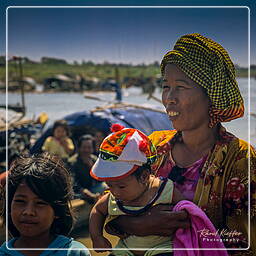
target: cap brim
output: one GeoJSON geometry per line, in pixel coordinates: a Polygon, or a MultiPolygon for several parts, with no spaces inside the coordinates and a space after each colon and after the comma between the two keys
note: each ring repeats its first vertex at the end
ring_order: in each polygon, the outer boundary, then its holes
{"type": "Polygon", "coordinates": [[[100,158],[97,159],[97,160],[90,171],[90,175],[94,178],[101,181],[114,180],[124,178],[128,176],[136,170],[139,166],[130,163],[118,161],[107,161],[100,158]]]}

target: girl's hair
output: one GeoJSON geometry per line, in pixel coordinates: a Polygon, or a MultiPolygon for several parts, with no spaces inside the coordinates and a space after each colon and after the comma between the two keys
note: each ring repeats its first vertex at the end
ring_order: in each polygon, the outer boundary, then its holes
{"type": "Polygon", "coordinates": [[[54,122],[52,130],[52,134],[54,134],[55,129],[58,127],[63,127],[66,132],[68,137],[70,136],[70,130],[66,120],[58,120],[54,122]]]}
{"type": "Polygon", "coordinates": [[[51,232],[55,234],[68,235],[73,227],[74,217],[70,202],[73,196],[73,192],[71,184],[71,179],[69,174],[60,158],[53,156],[47,153],[30,156],[21,156],[13,162],[10,168],[8,176],[8,210],[8,229],[12,236],[19,236],[19,232],[14,225],[11,218],[11,204],[16,191],[21,182],[25,182],[28,187],[41,199],[47,202],[53,208],[56,218],[55,218],[51,227],[51,232]]]}

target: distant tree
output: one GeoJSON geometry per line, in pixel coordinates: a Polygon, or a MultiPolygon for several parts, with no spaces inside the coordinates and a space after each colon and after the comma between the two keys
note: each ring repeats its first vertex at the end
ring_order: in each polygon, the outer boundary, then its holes
{"type": "Polygon", "coordinates": [[[160,66],[160,63],[158,61],[154,61],[156,62],[153,62],[153,66],[158,67],[160,66]]]}
{"type": "Polygon", "coordinates": [[[86,65],[94,66],[96,64],[90,60],[86,62],[86,65]]]}
{"type": "Polygon", "coordinates": [[[4,66],[6,61],[5,60],[5,56],[0,56],[0,63],[1,67],[3,64],[4,66]]]}
{"type": "Polygon", "coordinates": [[[256,64],[253,64],[251,65],[250,66],[251,69],[256,69],[256,64]]]}
{"type": "Polygon", "coordinates": [[[62,59],[53,58],[49,57],[42,57],[41,60],[42,63],[47,64],[67,64],[66,60],[62,59]]]}
{"type": "Polygon", "coordinates": [[[31,60],[27,57],[23,57],[22,60],[23,58],[23,63],[34,64],[38,63],[38,62],[31,60]]]}

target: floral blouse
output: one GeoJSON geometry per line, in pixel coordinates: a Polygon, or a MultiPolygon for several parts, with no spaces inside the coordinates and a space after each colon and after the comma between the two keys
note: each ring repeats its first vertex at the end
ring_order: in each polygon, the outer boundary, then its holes
{"type": "Polygon", "coordinates": [[[181,168],[179,167],[180,170],[184,170],[181,176],[185,179],[178,181],[180,180],[172,179],[170,176],[171,173],[173,173],[172,170],[175,170],[176,164],[171,155],[171,150],[170,152],[170,158],[166,160],[164,164],[159,169],[157,173],[157,176],[166,178],[168,177],[174,181],[175,186],[182,194],[187,200],[193,201],[194,196],[200,173],[200,171],[202,168],[206,160],[207,156],[205,156],[201,158],[191,165],[186,167],[187,168],[181,168]]]}
{"type": "MultiPolygon", "coordinates": [[[[193,198],[193,202],[199,206],[204,211],[215,226],[223,240],[227,248],[242,248],[241,250],[227,251],[232,255],[255,255],[256,247],[256,156],[256,152],[254,148],[244,141],[239,139],[232,134],[227,132],[222,125],[219,130],[219,139],[212,150],[208,155],[201,168],[198,169],[199,175],[193,198]],[[249,221],[251,231],[250,248],[248,251],[248,239],[249,221]],[[250,187],[250,200],[248,191],[250,187]],[[250,186],[248,185],[250,180],[250,186]]],[[[157,149],[158,154],[158,161],[153,165],[153,170],[160,175],[171,171],[170,164],[168,167],[169,153],[172,146],[176,141],[181,139],[181,134],[174,130],[170,131],[157,131],[152,133],[149,137],[157,149]]]]}

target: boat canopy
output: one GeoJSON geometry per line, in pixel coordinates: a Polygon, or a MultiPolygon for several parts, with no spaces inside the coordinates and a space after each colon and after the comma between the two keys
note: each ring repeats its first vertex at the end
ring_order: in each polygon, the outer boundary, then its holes
{"type": "MultiPolygon", "coordinates": [[[[141,106],[134,105],[121,103],[105,107],[101,107],[90,111],[77,112],[62,118],[66,120],[71,130],[72,138],[75,143],[81,135],[89,133],[93,134],[96,131],[100,131],[106,135],[110,133],[110,128],[113,123],[118,123],[126,127],[139,129],[143,132],[148,135],[157,130],[167,130],[172,129],[171,123],[164,111],[141,106]]],[[[52,124],[48,128],[36,142],[29,152],[33,153],[39,153],[44,142],[47,137],[52,135],[52,124]]]]}

